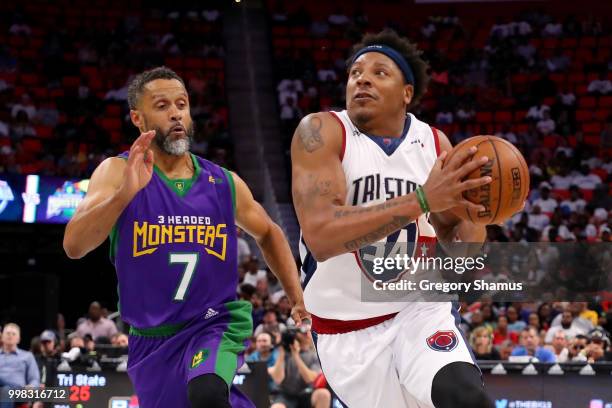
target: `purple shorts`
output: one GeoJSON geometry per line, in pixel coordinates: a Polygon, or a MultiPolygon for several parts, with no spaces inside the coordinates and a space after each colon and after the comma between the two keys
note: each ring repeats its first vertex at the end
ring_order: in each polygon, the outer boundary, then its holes
{"type": "Polygon", "coordinates": [[[129,344],[128,374],[134,386],[141,407],[147,408],[156,407],[190,407],[188,399],[188,384],[191,379],[204,374],[217,374],[227,383],[230,390],[230,402],[233,408],[254,408],[253,403],[236,388],[232,383],[236,371],[244,362],[244,351],[252,331],[251,304],[244,301],[234,301],[209,309],[182,327],[168,326],[142,330],[134,329],[130,331],[129,344]]]}

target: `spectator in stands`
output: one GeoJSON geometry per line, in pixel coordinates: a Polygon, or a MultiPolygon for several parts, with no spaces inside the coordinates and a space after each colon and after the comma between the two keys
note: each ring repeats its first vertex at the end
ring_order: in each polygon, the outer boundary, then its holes
{"type": "MultiPolygon", "coordinates": [[[[572,184],[573,177],[569,175],[567,164],[562,163],[558,170],[558,173],[552,176],[551,179],[552,186],[548,188],[554,187],[556,189],[560,189],[565,190],[569,189],[572,184]]],[[[546,185],[551,186],[547,182],[546,185]]]]}
{"type": "Polygon", "coordinates": [[[511,130],[510,125],[511,124],[503,124],[501,131],[497,132],[495,135],[504,139],[508,141],[513,144],[517,144],[518,140],[516,134],[511,130]]]}
{"type": "Polygon", "coordinates": [[[572,184],[579,186],[582,189],[591,190],[595,189],[598,185],[602,183],[601,179],[598,175],[591,173],[591,170],[587,164],[585,164],[580,166],[580,172],[576,172],[572,180],[572,184]]]}
{"type": "Polygon", "coordinates": [[[102,309],[100,303],[93,301],[89,307],[88,318],[78,325],[76,332],[81,338],[88,334],[95,340],[99,337],[102,336],[110,338],[118,332],[114,322],[102,316],[102,309]]]}
{"type": "Polygon", "coordinates": [[[247,241],[244,237],[244,232],[238,227],[236,227],[237,233],[237,237],[238,259],[238,264],[242,264],[247,261],[251,254],[251,251],[247,241]]]}
{"type": "Polygon", "coordinates": [[[31,124],[25,111],[21,110],[17,112],[17,113],[10,127],[10,138],[15,142],[27,137],[36,137],[36,132],[34,128],[31,124]]]}
{"type": "Polygon", "coordinates": [[[255,337],[260,333],[265,331],[271,334],[274,338],[274,343],[277,344],[280,340],[281,334],[285,332],[287,328],[283,322],[279,322],[277,314],[274,309],[268,309],[265,313],[263,317],[263,322],[255,328],[254,333],[255,337]]]}
{"type": "Polygon", "coordinates": [[[566,71],[569,67],[571,62],[569,57],[565,54],[561,48],[557,48],[554,55],[549,58],[545,61],[546,66],[549,72],[562,72],[566,71]]]}
{"type": "Polygon", "coordinates": [[[34,357],[31,352],[20,349],[17,347],[20,341],[20,329],[18,325],[14,323],[7,323],[2,330],[2,347],[0,350],[0,389],[4,387],[25,387],[23,386],[38,387],[40,384],[40,374],[34,357]]]}
{"type": "Polygon", "coordinates": [[[541,33],[543,37],[560,37],[563,33],[563,27],[561,23],[557,22],[550,22],[546,24],[541,33]]]}
{"type": "Polygon", "coordinates": [[[536,230],[541,231],[548,225],[550,221],[549,217],[541,212],[540,206],[536,204],[532,208],[531,213],[528,218],[528,227],[536,230]]]}
{"type": "Polygon", "coordinates": [[[567,362],[569,357],[568,342],[568,337],[563,330],[557,330],[554,335],[552,341],[551,346],[551,350],[555,355],[558,363],[562,363],[567,362]]]}
{"type": "Polygon", "coordinates": [[[551,187],[549,183],[544,182],[540,184],[539,193],[540,191],[540,198],[536,199],[533,203],[533,207],[538,206],[542,212],[548,214],[552,214],[558,205],[557,201],[554,198],[550,197],[550,191],[551,187]]]}
{"type": "Polygon", "coordinates": [[[545,339],[545,343],[551,343],[554,336],[556,332],[562,331],[567,338],[573,338],[579,334],[586,334],[587,330],[583,327],[580,324],[575,318],[571,310],[566,308],[560,316],[561,317],[559,320],[553,319],[551,326],[546,334],[545,339]]]}
{"type": "MultiPolygon", "coordinates": [[[[607,183],[602,183],[596,187],[593,193],[593,197],[590,203],[591,206],[597,209],[601,209],[605,212],[612,210],[612,198],[609,194],[609,187],[607,183]]],[[[597,215],[597,211],[596,209],[595,215],[597,215]]]]}
{"type": "Polygon", "coordinates": [[[30,97],[26,92],[20,96],[20,101],[12,106],[11,111],[11,117],[16,118],[18,113],[21,111],[25,112],[28,120],[31,121],[36,117],[37,110],[32,101],[30,97]]]}
{"type": "Polygon", "coordinates": [[[123,333],[119,332],[112,336],[110,340],[112,345],[116,347],[125,348],[123,347],[128,347],[129,339],[127,335],[123,333]]]}
{"type": "Polygon", "coordinates": [[[586,201],[582,197],[582,195],[577,185],[571,185],[569,189],[570,193],[570,198],[567,199],[561,202],[560,207],[565,208],[570,212],[582,212],[586,206],[586,201]]]}
{"type": "Polygon", "coordinates": [[[510,332],[508,329],[508,318],[504,315],[499,315],[497,321],[497,325],[493,333],[493,344],[497,346],[497,345],[501,345],[504,341],[509,341],[515,344],[518,342],[518,336],[516,332],[510,332]]]}
{"type": "Polygon", "coordinates": [[[281,105],[281,109],[280,118],[282,122],[283,129],[289,129],[295,127],[295,124],[302,118],[303,114],[297,103],[295,99],[289,97],[285,99],[285,103],[281,105]]]}
{"type": "Polygon", "coordinates": [[[473,330],[470,336],[470,343],[476,360],[500,360],[499,352],[493,346],[491,332],[487,328],[480,326],[473,330]]]}
{"type": "Polygon", "coordinates": [[[540,338],[536,328],[528,327],[521,332],[521,340],[520,338],[521,345],[515,348],[512,352],[511,356],[531,356],[537,358],[540,362],[547,363],[552,363],[556,362],[556,356],[549,350],[539,346],[540,338]]]}
{"type": "Polygon", "coordinates": [[[503,343],[499,346],[500,360],[508,360],[511,355],[516,343],[514,343],[510,340],[506,340],[502,342],[503,343]]]}
{"type": "Polygon", "coordinates": [[[329,24],[333,26],[343,26],[349,23],[350,19],[343,13],[341,8],[337,7],[334,12],[330,15],[329,14],[328,20],[329,24]]]}
{"type": "Polygon", "coordinates": [[[540,134],[544,136],[549,135],[555,131],[556,125],[554,120],[550,116],[550,111],[545,109],[542,113],[542,118],[536,123],[536,127],[540,134]]]}
{"type": "Polygon", "coordinates": [[[566,361],[573,362],[577,362],[586,361],[587,359],[583,352],[586,347],[588,343],[588,338],[584,335],[581,334],[570,340],[570,345],[568,348],[568,360],[566,361]]]}
{"type": "Polygon", "coordinates": [[[267,363],[268,371],[269,373],[276,362],[279,353],[277,349],[274,347],[272,335],[265,331],[263,331],[257,335],[255,343],[256,347],[256,351],[249,355],[246,359],[246,361],[251,362],[255,362],[259,361],[267,363]]]}
{"type": "Polygon", "coordinates": [[[246,273],[243,282],[251,285],[255,288],[258,280],[266,278],[266,271],[259,268],[258,258],[252,254],[245,264],[246,273]]]}
{"type": "Polygon", "coordinates": [[[521,320],[519,320],[519,316],[517,311],[514,306],[509,306],[506,311],[506,315],[508,320],[508,332],[519,332],[523,330],[527,326],[525,322],[521,320]]]}
{"type": "Polygon", "coordinates": [[[597,327],[591,331],[588,336],[588,343],[586,347],[584,352],[586,356],[589,363],[606,360],[606,351],[610,345],[610,341],[608,333],[601,327],[597,327]]]}
{"type": "Polygon", "coordinates": [[[514,51],[516,55],[522,58],[524,66],[528,67],[532,67],[535,65],[536,49],[533,44],[530,43],[527,39],[523,39],[514,51]]]}
{"type": "Polygon", "coordinates": [[[587,91],[592,94],[599,95],[607,95],[612,93],[612,82],[607,79],[607,72],[603,71],[599,73],[598,78],[591,81],[587,87],[587,91]]]}
{"type": "Polygon", "coordinates": [[[451,140],[453,144],[454,145],[455,145],[468,138],[472,135],[471,134],[467,129],[467,124],[464,122],[459,122],[457,129],[451,136],[451,140]]]}
{"type": "Polygon", "coordinates": [[[440,110],[437,114],[436,116],[435,123],[440,125],[451,124],[453,123],[453,113],[449,110],[440,110]]]}
{"type": "Polygon", "coordinates": [[[331,393],[325,388],[313,390],[312,384],[322,372],[312,340],[309,336],[310,328],[304,325],[297,334],[291,335],[289,331],[283,338],[283,342],[279,348],[277,360],[273,367],[269,371],[274,382],[278,387],[279,391],[272,399],[271,408],[288,408],[307,405],[313,408],[329,408],[331,400],[331,393]]]}
{"type": "Polygon", "coordinates": [[[566,85],[560,93],[559,92],[558,98],[562,106],[569,107],[574,107],[576,102],[576,97],[573,91],[566,85]]]}
{"type": "MultiPolygon", "coordinates": [[[[469,122],[475,117],[475,112],[473,108],[467,104],[461,104],[456,112],[455,116],[458,122],[462,123],[469,122]]],[[[467,130],[467,125],[465,129],[467,130]]]]}
{"type": "Polygon", "coordinates": [[[550,112],[550,108],[549,106],[544,104],[539,104],[541,105],[534,105],[530,107],[526,115],[526,119],[529,120],[538,121],[542,119],[543,115],[546,111],[550,112]]]}
{"type": "Polygon", "coordinates": [[[57,367],[61,361],[60,356],[60,350],[57,346],[56,341],[56,336],[54,332],[50,330],[44,330],[40,336],[41,354],[37,360],[38,365],[40,372],[40,382],[48,387],[56,386],[57,385],[56,381],[57,367]]]}

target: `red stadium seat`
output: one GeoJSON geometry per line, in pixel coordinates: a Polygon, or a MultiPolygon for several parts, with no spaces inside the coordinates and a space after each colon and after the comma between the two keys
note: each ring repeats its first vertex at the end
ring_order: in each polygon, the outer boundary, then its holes
{"type": "Polygon", "coordinates": [[[62,87],[70,89],[74,89],[79,87],[81,83],[81,78],[77,76],[67,76],[62,79],[62,87]]]}
{"type": "Polygon", "coordinates": [[[272,29],[272,33],[274,37],[283,37],[288,35],[288,30],[286,27],[282,26],[274,26],[272,29]]]}
{"type": "Polygon", "coordinates": [[[548,49],[552,49],[557,48],[557,39],[553,37],[549,37],[544,39],[542,44],[543,48],[548,49]]]}
{"type": "Polygon", "coordinates": [[[566,189],[553,189],[552,192],[553,197],[557,199],[558,200],[562,200],[569,199],[570,197],[570,191],[566,189]]]}
{"type": "Polygon", "coordinates": [[[508,111],[496,111],[494,115],[494,121],[497,123],[508,123],[512,122],[512,112],[508,111]]]}
{"type": "Polygon", "coordinates": [[[485,112],[477,112],[475,116],[476,122],[481,123],[489,123],[493,121],[493,116],[491,112],[485,112]]]}
{"type": "Polygon", "coordinates": [[[602,180],[606,180],[606,179],[608,176],[608,172],[604,169],[600,168],[596,168],[591,171],[591,173],[595,174],[601,178],[602,180]]]}
{"type": "Polygon", "coordinates": [[[294,47],[302,49],[308,49],[312,48],[313,44],[312,40],[310,38],[306,37],[300,37],[302,38],[298,38],[294,39],[293,43],[294,47]]]}
{"type": "Polygon", "coordinates": [[[105,111],[108,116],[115,117],[120,117],[121,113],[121,106],[120,106],[116,104],[110,104],[105,107],[105,111]]]}
{"type": "Polygon", "coordinates": [[[527,111],[525,110],[518,110],[514,111],[514,122],[521,122],[525,121],[527,113],[527,111]]]}
{"type": "Polygon", "coordinates": [[[23,73],[19,75],[19,83],[25,86],[34,86],[38,84],[39,82],[39,76],[35,73],[33,74],[23,73]]]}
{"type": "Polygon", "coordinates": [[[596,108],[597,104],[596,98],[591,96],[584,96],[580,98],[579,99],[578,106],[582,109],[592,109],[596,108]]]}
{"type": "Polygon", "coordinates": [[[580,191],[585,201],[591,201],[593,197],[593,190],[584,189],[580,189],[580,191]]]}
{"type": "Polygon", "coordinates": [[[561,46],[564,48],[575,48],[578,46],[578,42],[576,38],[564,38],[561,42],[561,46]]]}
{"type": "Polygon", "coordinates": [[[53,128],[51,127],[39,125],[35,127],[36,133],[39,138],[43,138],[44,139],[49,138],[52,136],[53,132],[53,128]]]}
{"type": "Polygon", "coordinates": [[[42,151],[42,144],[40,140],[39,139],[31,138],[26,138],[21,141],[23,149],[29,152],[37,153],[41,151],[42,151]]]}
{"type": "Polygon", "coordinates": [[[105,129],[109,131],[117,130],[121,130],[122,124],[121,119],[117,118],[107,117],[100,119],[100,125],[105,129]]]}
{"type": "Polygon", "coordinates": [[[612,108],[612,96],[601,96],[599,99],[599,107],[602,108],[612,108]]]}
{"type": "Polygon", "coordinates": [[[609,108],[607,109],[600,109],[596,110],[594,115],[594,119],[598,121],[605,122],[611,114],[609,108]]]}
{"type": "Polygon", "coordinates": [[[590,122],[586,123],[582,123],[582,131],[585,133],[597,133],[601,132],[602,128],[601,123],[599,122],[590,122]]]}
{"type": "Polygon", "coordinates": [[[549,78],[559,86],[565,83],[566,78],[565,74],[561,73],[553,73],[549,75],[549,78]]]}
{"type": "Polygon", "coordinates": [[[589,145],[594,146],[599,146],[601,139],[600,135],[596,134],[585,134],[584,137],[584,142],[589,145]]]}
{"type": "Polygon", "coordinates": [[[580,40],[580,48],[595,48],[596,46],[596,41],[595,37],[582,37],[580,40]]]}
{"type": "Polygon", "coordinates": [[[575,87],[575,94],[579,96],[583,96],[588,94],[587,84],[580,84],[575,87]]]}
{"type": "Polygon", "coordinates": [[[585,81],[585,77],[583,73],[579,72],[573,72],[568,75],[568,82],[575,84],[579,83],[583,83],[585,81]]]}
{"type": "Polygon", "coordinates": [[[514,129],[516,133],[528,133],[529,129],[529,125],[524,123],[518,123],[513,126],[513,130],[514,129]]]}

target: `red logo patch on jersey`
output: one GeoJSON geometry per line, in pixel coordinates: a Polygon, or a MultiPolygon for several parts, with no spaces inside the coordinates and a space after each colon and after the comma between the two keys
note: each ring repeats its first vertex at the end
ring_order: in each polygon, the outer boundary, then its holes
{"type": "Polygon", "coordinates": [[[454,331],[450,330],[443,330],[439,331],[428,337],[426,341],[428,345],[432,350],[445,352],[452,351],[457,346],[458,342],[457,336],[454,331]]]}

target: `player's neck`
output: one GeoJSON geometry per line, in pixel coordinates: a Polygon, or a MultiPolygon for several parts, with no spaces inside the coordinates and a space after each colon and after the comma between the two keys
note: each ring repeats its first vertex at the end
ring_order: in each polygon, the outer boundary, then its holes
{"type": "Polygon", "coordinates": [[[189,152],[179,156],[167,154],[160,149],[154,146],[152,146],[154,153],[154,158],[155,164],[169,179],[186,178],[191,178],[195,171],[191,157],[189,152]]]}
{"type": "Polygon", "coordinates": [[[400,138],[403,134],[406,118],[404,113],[403,115],[385,116],[379,116],[371,119],[364,123],[356,123],[356,124],[361,132],[374,136],[378,136],[390,138],[400,138]]]}

